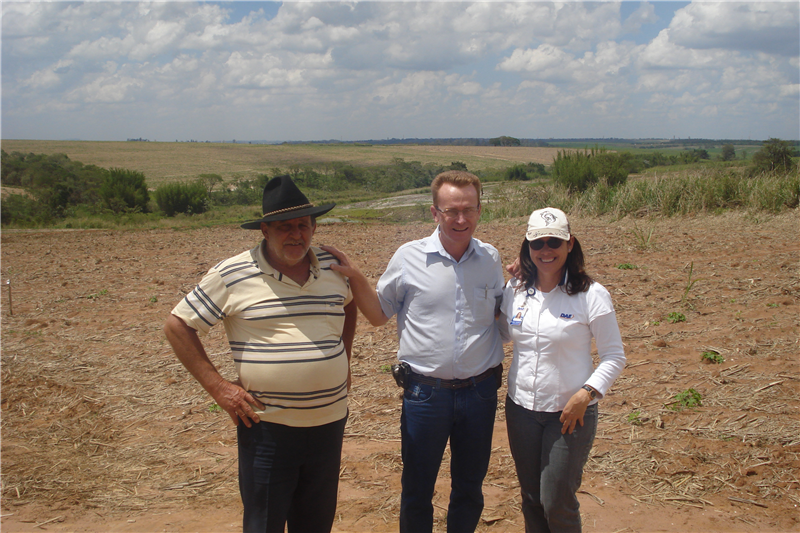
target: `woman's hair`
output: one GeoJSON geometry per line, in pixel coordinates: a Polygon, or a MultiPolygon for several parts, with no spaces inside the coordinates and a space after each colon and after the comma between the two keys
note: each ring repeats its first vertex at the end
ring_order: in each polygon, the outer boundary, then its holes
{"type": "MultiPolygon", "coordinates": [[[[566,291],[568,295],[574,295],[588,290],[593,280],[585,271],[584,262],[584,256],[579,241],[575,237],[572,250],[568,255],[565,263],[565,267],[568,273],[566,287],[566,291]]],[[[524,285],[524,290],[533,287],[537,279],[538,271],[530,255],[529,241],[525,238],[522,243],[519,256],[521,273],[523,277],[524,285]]]]}

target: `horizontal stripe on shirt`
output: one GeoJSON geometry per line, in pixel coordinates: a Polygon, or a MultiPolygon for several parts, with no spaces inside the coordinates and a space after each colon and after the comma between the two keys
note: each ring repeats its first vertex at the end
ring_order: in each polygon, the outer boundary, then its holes
{"type": "Polygon", "coordinates": [[[309,280],[301,286],[272,267],[264,256],[264,248],[261,244],[251,250],[221,262],[211,269],[196,287],[174,308],[173,313],[200,333],[205,335],[216,323],[223,322],[237,372],[244,388],[265,404],[265,409],[256,411],[262,420],[297,427],[316,426],[340,420],[347,414],[347,391],[348,359],[342,339],[346,305],[353,301],[347,278],[329,268],[335,257],[314,247],[308,252],[311,263],[309,280]]]}

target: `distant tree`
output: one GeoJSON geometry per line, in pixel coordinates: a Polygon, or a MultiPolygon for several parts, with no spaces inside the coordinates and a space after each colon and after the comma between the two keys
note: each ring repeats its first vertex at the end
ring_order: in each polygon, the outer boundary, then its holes
{"type": "Polygon", "coordinates": [[[144,174],[140,172],[118,168],[111,168],[105,181],[100,188],[100,195],[106,207],[117,213],[130,211],[147,212],[149,199],[149,195],[144,174]]]}
{"type": "Polygon", "coordinates": [[[579,191],[583,191],[594,185],[599,180],[591,162],[591,156],[587,153],[583,151],[576,151],[572,152],[559,150],[552,166],[553,174],[553,180],[558,183],[571,190],[579,191]]]}
{"type": "Polygon", "coordinates": [[[223,177],[217,174],[202,174],[198,176],[198,182],[202,183],[206,190],[208,195],[212,193],[215,186],[223,183],[223,177]]]}
{"type": "Polygon", "coordinates": [[[489,143],[493,146],[520,146],[521,144],[519,139],[507,136],[502,136],[490,139],[489,143]]]}
{"type": "Polygon", "coordinates": [[[726,144],[722,146],[721,159],[724,161],[730,161],[735,159],[736,155],[734,146],[731,144],[726,144]]]}
{"type": "Polygon", "coordinates": [[[788,172],[794,169],[796,165],[792,158],[793,152],[790,143],[776,138],[771,138],[762,144],[762,148],[756,152],[753,156],[749,174],[753,175],[765,172],[788,172]]]}
{"type": "Polygon", "coordinates": [[[201,213],[207,210],[208,200],[208,193],[206,187],[202,181],[199,180],[192,183],[169,183],[159,186],[154,193],[155,200],[161,210],[170,218],[178,213],[193,214],[201,213]]]}
{"type": "Polygon", "coordinates": [[[467,171],[467,165],[464,163],[460,161],[451,162],[451,163],[449,167],[450,170],[460,170],[467,171]]]}

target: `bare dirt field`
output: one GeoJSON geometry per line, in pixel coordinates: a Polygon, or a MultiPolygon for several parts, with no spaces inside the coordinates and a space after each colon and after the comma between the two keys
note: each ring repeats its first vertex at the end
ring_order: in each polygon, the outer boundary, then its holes
{"type": "MultiPolygon", "coordinates": [[[[3,231],[2,242],[2,531],[39,531],[177,531],[235,532],[241,530],[234,429],[227,415],[211,410],[212,402],[171,353],[160,329],[170,310],[213,264],[256,244],[258,235],[232,226],[185,231],[3,231]]],[[[573,230],[586,250],[589,272],[612,291],[628,357],[627,368],[601,405],[600,425],[580,494],[586,532],[780,532],[800,530],[800,369],[798,363],[798,317],[800,302],[798,211],[776,216],[733,213],[686,218],[621,220],[573,217],[573,230]],[[690,388],[701,394],[702,406],[671,410],[675,395],[690,388]],[[721,364],[703,363],[700,354],[713,351],[725,359],[721,364]]],[[[354,383],[344,447],[336,532],[396,532],[400,482],[399,391],[385,368],[395,360],[396,338],[393,322],[374,329],[360,318],[353,362],[354,383]]],[[[433,224],[385,225],[328,224],[319,226],[314,243],[336,245],[354,257],[375,282],[399,244],[431,234],[433,224]]],[[[517,483],[501,408],[498,412],[492,461],[485,485],[486,503],[479,531],[510,532],[523,530],[517,483]]],[[[481,224],[475,236],[498,247],[505,263],[514,259],[523,236],[524,219],[481,224]]],[[[212,358],[230,378],[234,370],[222,327],[205,339],[212,358]]],[[[436,529],[443,532],[449,481],[446,460],[435,499],[436,529]]]]}

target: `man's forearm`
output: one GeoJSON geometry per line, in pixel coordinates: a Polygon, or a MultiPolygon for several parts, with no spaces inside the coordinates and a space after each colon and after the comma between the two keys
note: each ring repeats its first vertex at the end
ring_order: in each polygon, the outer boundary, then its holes
{"type": "Polygon", "coordinates": [[[385,324],[389,319],[384,313],[381,307],[377,294],[367,279],[354,262],[351,262],[345,253],[331,246],[322,245],[321,248],[335,256],[339,260],[339,264],[333,263],[330,268],[335,272],[339,272],[346,276],[349,280],[355,301],[357,306],[372,325],[377,326],[385,324]]]}
{"type": "Polygon", "coordinates": [[[380,304],[379,298],[375,290],[371,286],[366,277],[361,274],[350,278],[351,288],[353,292],[354,300],[359,309],[373,326],[380,326],[386,323],[389,319],[385,314],[380,304]]]}

